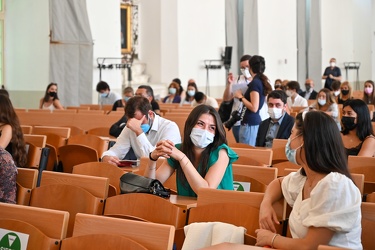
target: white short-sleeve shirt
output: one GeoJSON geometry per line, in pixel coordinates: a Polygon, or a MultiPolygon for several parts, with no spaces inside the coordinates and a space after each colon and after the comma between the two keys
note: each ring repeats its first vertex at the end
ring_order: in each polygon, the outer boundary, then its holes
{"type": "Polygon", "coordinates": [[[302,200],[303,189],[306,177],[301,175],[300,171],[292,173],[285,177],[282,183],[282,191],[285,198],[289,205],[293,207],[289,220],[290,230],[293,238],[303,238],[307,233],[309,227],[325,227],[335,232],[328,245],[352,249],[362,249],[361,240],[361,195],[359,190],[352,181],[344,175],[336,172],[332,172],[318,182],[310,194],[310,198],[302,200]]]}

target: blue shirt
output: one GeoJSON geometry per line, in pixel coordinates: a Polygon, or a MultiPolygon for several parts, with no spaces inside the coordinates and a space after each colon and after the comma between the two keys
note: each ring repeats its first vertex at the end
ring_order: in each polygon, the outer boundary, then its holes
{"type": "Polygon", "coordinates": [[[264,88],[263,84],[258,75],[255,75],[252,81],[248,84],[248,88],[244,94],[244,98],[249,101],[251,101],[250,96],[251,91],[255,91],[259,93],[259,98],[258,109],[255,113],[251,111],[248,109],[246,109],[241,125],[245,125],[246,124],[250,126],[256,125],[260,124],[262,120],[259,114],[259,112],[263,105],[265,100],[264,89],[264,88]]]}

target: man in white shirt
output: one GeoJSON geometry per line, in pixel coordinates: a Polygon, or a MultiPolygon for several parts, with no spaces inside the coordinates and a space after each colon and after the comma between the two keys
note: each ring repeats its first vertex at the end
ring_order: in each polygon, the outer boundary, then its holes
{"type": "Polygon", "coordinates": [[[203,104],[211,106],[214,108],[218,108],[219,107],[218,103],[215,98],[207,96],[204,93],[200,92],[196,92],[194,96],[194,100],[192,102],[192,106],[194,107],[198,105],[203,104]]]}
{"type": "Polygon", "coordinates": [[[288,97],[287,100],[288,108],[291,109],[293,108],[291,107],[308,107],[308,101],[304,98],[298,94],[300,87],[299,83],[296,81],[291,81],[287,83],[286,88],[286,93],[288,97]]]}
{"type": "Polygon", "coordinates": [[[97,84],[96,89],[96,90],[99,94],[99,104],[102,105],[113,105],[117,100],[122,99],[120,95],[116,93],[110,91],[110,88],[107,82],[103,81],[101,81],[97,84]]]}
{"type": "Polygon", "coordinates": [[[137,159],[144,157],[149,157],[149,153],[153,151],[157,142],[164,140],[171,140],[174,144],[181,143],[181,137],[179,129],[176,123],[156,115],[152,110],[148,99],[142,96],[135,96],[129,99],[125,108],[125,113],[128,118],[126,126],[118,137],[115,145],[102,154],[102,161],[117,165],[120,164],[119,160],[123,159],[129,151],[132,148],[137,159]]]}

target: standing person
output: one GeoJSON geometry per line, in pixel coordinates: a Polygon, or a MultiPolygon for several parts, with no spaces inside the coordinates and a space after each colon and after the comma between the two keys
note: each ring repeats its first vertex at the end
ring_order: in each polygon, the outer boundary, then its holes
{"type": "Polygon", "coordinates": [[[195,93],[199,92],[196,84],[191,78],[188,83],[187,88],[186,95],[184,99],[182,99],[181,104],[181,105],[185,104],[189,104],[191,105],[194,99],[195,93]]]}
{"type": "Polygon", "coordinates": [[[247,144],[253,146],[256,144],[256,139],[259,127],[262,120],[259,114],[259,112],[265,101],[266,96],[273,90],[266,75],[264,75],[265,67],[265,61],[263,57],[257,55],[250,58],[249,63],[249,70],[252,77],[252,81],[250,82],[246,91],[244,95],[243,95],[241,90],[237,90],[234,95],[239,101],[243,103],[244,107],[246,107],[246,111],[244,112],[239,134],[239,142],[247,144]]]}
{"type": "Polygon", "coordinates": [[[12,156],[9,154],[10,153],[1,147],[0,148],[0,202],[7,203],[16,204],[16,196],[17,188],[16,184],[17,172],[17,168],[14,162],[12,156]]]}
{"type": "Polygon", "coordinates": [[[258,132],[255,146],[272,148],[273,141],[276,137],[276,139],[288,139],[291,133],[292,128],[294,124],[294,118],[289,115],[286,111],[287,107],[287,97],[284,91],[280,90],[273,90],[267,97],[268,108],[269,118],[261,122],[258,132]]]}
{"type": "Polygon", "coordinates": [[[309,109],[312,109],[319,110],[324,112],[331,116],[335,121],[338,127],[339,131],[341,131],[340,119],[339,114],[338,106],[336,102],[334,97],[329,89],[324,88],[319,91],[318,96],[316,103],[312,104],[309,109]]]}
{"type": "MultiPolygon", "coordinates": [[[[237,111],[241,111],[243,106],[242,102],[240,102],[238,98],[234,98],[234,92],[240,89],[243,95],[246,92],[248,83],[251,81],[251,75],[249,69],[249,61],[251,57],[250,55],[243,55],[240,59],[240,65],[241,75],[234,77],[233,73],[229,73],[227,79],[227,84],[225,90],[223,94],[223,102],[233,102],[232,107],[231,114],[237,111]]],[[[232,114],[227,121],[233,121],[228,128],[229,130],[231,127],[236,142],[239,142],[239,132],[241,123],[240,119],[233,120],[232,114]]]]}
{"type": "Polygon", "coordinates": [[[374,83],[372,80],[368,80],[364,83],[364,87],[363,100],[366,104],[375,104],[374,83]]]}
{"type": "Polygon", "coordinates": [[[329,62],[330,64],[330,66],[326,68],[323,74],[322,79],[325,79],[325,83],[324,88],[328,88],[328,89],[332,90],[331,85],[334,80],[341,81],[342,77],[340,68],[336,66],[336,60],[335,58],[331,58],[329,62]]]}
{"type": "Polygon", "coordinates": [[[352,99],[353,99],[352,94],[352,88],[351,84],[347,81],[344,81],[340,86],[340,92],[341,92],[339,96],[338,95],[337,103],[340,104],[344,104],[347,100],[352,99]]]}
{"type": "Polygon", "coordinates": [[[163,183],[176,171],[177,191],[179,195],[196,197],[199,189],[203,187],[217,189],[233,190],[233,182],[232,163],[239,158],[236,153],[226,145],[226,134],[220,119],[219,115],[215,109],[207,105],[199,105],[192,110],[186,121],[184,129],[184,138],[182,144],[175,144],[169,140],[163,140],[157,143],[156,148],[149,155],[150,160],[149,165],[144,174],[145,176],[157,179],[163,183]],[[156,161],[161,156],[168,158],[156,171],[156,161]]]}
{"type": "Polygon", "coordinates": [[[100,105],[113,105],[116,101],[117,100],[121,99],[121,96],[114,92],[112,92],[110,91],[110,87],[107,82],[103,81],[101,81],[97,84],[96,89],[96,90],[99,94],[100,95],[99,102],[100,105]]]}
{"type": "Polygon", "coordinates": [[[134,91],[132,87],[125,87],[123,91],[123,98],[118,100],[113,104],[112,111],[116,111],[118,107],[125,107],[126,102],[132,97],[134,96],[134,91]]]}
{"type": "Polygon", "coordinates": [[[342,119],[341,119],[343,126],[342,135],[342,139],[348,155],[362,156],[371,157],[375,157],[375,138],[373,128],[371,122],[369,111],[367,104],[363,101],[359,99],[350,99],[343,104],[342,119]]]}
{"type": "Polygon", "coordinates": [[[117,165],[121,162],[118,161],[123,159],[132,147],[136,157],[138,160],[142,157],[148,157],[150,152],[154,150],[157,142],[161,140],[169,140],[175,143],[181,143],[181,137],[179,129],[176,123],[158,116],[153,112],[150,104],[147,98],[140,96],[136,96],[128,100],[125,110],[125,114],[128,119],[126,126],[118,137],[115,145],[102,154],[102,161],[117,165]]]}
{"type": "Polygon", "coordinates": [[[296,122],[285,149],[288,160],[301,166],[301,169],[285,177],[276,179],[269,184],[260,207],[259,224],[261,228],[256,230],[257,238],[256,246],[263,246],[267,245],[277,249],[301,249],[301,245],[305,249],[317,249],[320,244],[352,249],[362,249],[361,240],[361,205],[362,197],[360,192],[351,178],[347,164],[347,158],[337,125],[328,114],[317,111],[298,113],[296,122]],[[275,224],[279,224],[272,204],[283,197],[292,208],[289,218],[289,226],[292,238],[281,236],[275,233],[275,224]]]}
{"type": "Polygon", "coordinates": [[[291,109],[294,107],[308,107],[308,101],[300,95],[298,93],[300,89],[300,84],[296,81],[291,81],[287,83],[286,88],[286,93],[288,97],[287,100],[288,108],[291,109]]]}
{"type": "Polygon", "coordinates": [[[152,111],[157,114],[160,115],[160,108],[159,104],[155,101],[154,94],[152,87],[148,85],[140,85],[136,91],[135,95],[138,96],[142,96],[148,99],[151,104],[152,108],[152,111]]]}
{"type": "Polygon", "coordinates": [[[306,79],[305,83],[305,87],[306,91],[300,93],[302,94],[299,94],[307,100],[316,100],[317,96],[318,93],[314,90],[314,83],[312,79],[306,79]]]}
{"type": "Polygon", "coordinates": [[[48,109],[52,111],[55,109],[64,109],[59,100],[57,92],[57,83],[50,83],[47,87],[45,92],[45,96],[44,97],[40,99],[39,109],[48,109]]]}
{"type": "Polygon", "coordinates": [[[27,156],[25,143],[17,114],[15,112],[12,104],[9,98],[4,95],[0,95],[0,147],[3,148],[11,154],[15,163],[17,167],[26,167],[27,160],[27,156]]]}

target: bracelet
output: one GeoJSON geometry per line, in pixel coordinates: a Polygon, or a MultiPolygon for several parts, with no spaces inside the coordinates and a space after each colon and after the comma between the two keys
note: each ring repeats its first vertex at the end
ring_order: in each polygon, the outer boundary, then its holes
{"type": "Polygon", "coordinates": [[[276,237],[280,235],[279,234],[275,234],[272,239],[271,242],[271,247],[274,248],[274,242],[276,237]]]}
{"type": "Polygon", "coordinates": [[[243,97],[239,98],[238,98],[241,103],[243,98],[243,97]]]}
{"type": "Polygon", "coordinates": [[[151,155],[152,153],[151,151],[149,154],[149,159],[152,161],[157,161],[159,159],[153,159],[151,155]]]}
{"type": "Polygon", "coordinates": [[[184,156],[179,160],[180,162],[186,157],[185,153],[184,156]]]}
{"type": "Polygon", "coordinates": [[[156,168],[157,167],[150,168],[149,166],[149,170],[155,170],[156,168]]]}

